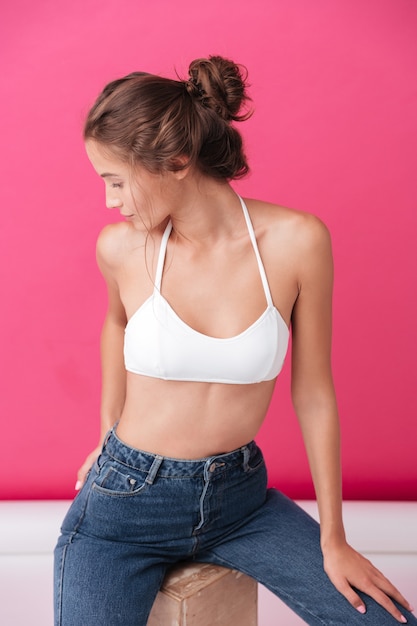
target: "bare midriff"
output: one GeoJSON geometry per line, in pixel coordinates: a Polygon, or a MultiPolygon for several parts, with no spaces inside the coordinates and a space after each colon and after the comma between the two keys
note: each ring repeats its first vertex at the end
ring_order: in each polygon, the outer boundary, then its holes
{"type": "Polygon", "coordinates": [[[193,382],[166,381],[127,372],[127,388],[125,405],[117,429],[117,436],[129,446],[152,453],[173,458],[188,459],[197,459],[229,452],[246,444],[255,437],[265,417],[274,387],[275,380],[247,385],[193,382]]]}

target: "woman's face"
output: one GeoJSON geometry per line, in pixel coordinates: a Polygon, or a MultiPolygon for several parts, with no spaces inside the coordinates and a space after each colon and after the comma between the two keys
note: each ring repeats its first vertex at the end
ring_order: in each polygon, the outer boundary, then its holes
{"type": "Polygon", "coordinates": [[[165,206],[164,195],[164,186],[163,175],[151,173],[138,165],[133,172],[129,165],[113,156],[95,141],[90,139],[86,141],[86,151],[89,159],[98,175],[105,181],[106,206],[110,209],[118,209],[121,215],[134,224],[135,227],[141,230],[145,229],[150,230],[165,219],[169,214],[169,209],[165,206]]]}

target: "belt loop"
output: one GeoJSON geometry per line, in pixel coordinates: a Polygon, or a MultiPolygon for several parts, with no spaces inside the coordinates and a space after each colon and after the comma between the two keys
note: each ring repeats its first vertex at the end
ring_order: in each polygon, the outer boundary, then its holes
{"type": "Polygon", "coordinates": [[[110,438],[113,434],[116,434],[116,429],[119,423],[119,420],[114,423],[114,424],[107,432],[103,442],[102,451],[105,448],[110,438]]]}
{"type": "Polygon", "coordinates": [[[209,457],[206,461],[204,465],[204,480],[205,482],[209,481],[210,477],[210,467],[212,467],[212,472],[215,467],[215,465],[213,462],[214,457],[209,457]]]}
{"type": "Polygon", "coordinates": [[[248,471],[249,467],[250,451],[247,445],[246,445],[241,448],[241,451],[243,455],[243,468],[245,472],[248,471]]]}
{"type": "Polygon", "coordinates": [[[153,462],[151,466],[147,477],[145,481],[148,484],[152,485],[155,479],[163,460],[163,457],[159,455],[156,455],[153,462]]]}

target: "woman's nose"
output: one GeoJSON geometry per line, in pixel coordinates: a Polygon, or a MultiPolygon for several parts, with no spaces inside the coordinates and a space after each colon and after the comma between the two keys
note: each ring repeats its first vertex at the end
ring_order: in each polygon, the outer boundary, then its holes
{"type": "Polygon", "coordinates": [[[109,209],[119,208],[122,206],[122,202],[120,198],[117,196],[110,193],[106,193],[106,207],[109,209]]]}

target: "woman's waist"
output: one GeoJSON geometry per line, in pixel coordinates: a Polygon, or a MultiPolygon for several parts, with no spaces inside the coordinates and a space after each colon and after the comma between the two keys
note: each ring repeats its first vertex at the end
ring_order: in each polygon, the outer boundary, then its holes
{"type": "Polygon", "coordinates": [[[254,439],[264,419],[273,390],[273,383],[262,383],[250,385],[226,385],[215,383],[197,383],[166,381],[128,373],[126,399],[117,431],[122,440],[136,448],[175,458],[201,458],[234,450],[254,439]]]}
{"type": "Polygon", "coordinates": [[[197,412],[193,415],[181,414],[181,409],[177,407],[178,412],[174,414],[164,414],[152,412],[147,415],[133,415],[123,412],[116,429],[117,436],[128,446],[166,457],[192,460],[207,458],[214,455],[229,453],[245,445],[254,439],[261,424],[255,420],[238,418],[228,415],[226,411],[221,415],[208,417],[205,411],[203,416],[197,412]]]}

